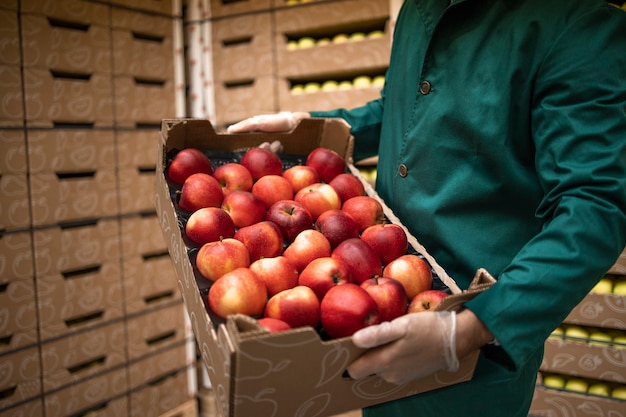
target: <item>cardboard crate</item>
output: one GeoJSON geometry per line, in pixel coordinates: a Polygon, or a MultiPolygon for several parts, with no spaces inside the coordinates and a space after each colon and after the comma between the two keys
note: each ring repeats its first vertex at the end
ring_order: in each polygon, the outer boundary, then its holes
{"type": "Polygon", "coordinates": [[[214,64],[213,72],[216,82],[246,79],[253,79],[263,76],[268,76],[275,73],[272,39],[272,14],[268,12],[242,15],[212,20],[211,25],[213,49],[212,59],[214,64]]]}
{"type": "Polygon", "coordinates": [[[111,94],[111,75],[101,72],[69,72],[50,69],[30,67],[24,69],[24,96],[26,112],[26,122],[29,127],[57,127],[67,125],[81,125],[101,127],[111,127],[113,123],[113,98],[111,94]]]}
{"type": "Polygon", "coordinates": [[[2,284],[0,288],[0,327],[0,354],[7,352],[26,346],[37,343],[38,339],[37,329],[38,325],[37,310],[37,301],[35,289],[35,283],[33,279],[21,279],[2,284]]]}
{"type": "Polygon", "coordinates": [[[46,417],[62,417],[78,415],[87,415],[97,417],[106,417],[110,416],[121,417],[128,416],[129,399],[128,394],[128,376],[126,367],[119,367],[112,370],[93,377],[86,381],[70,385],[58,390],[47,393],[44,397],[44,409],[46,417]]]}
{"type": "Polygon", "coordinates": [[[160,417],[198,417],[198,402],[194,399],[193,399],[173,409],[162,414],[160,417]]]}
{"type": "Polygon", "coordinates": [[[129,316],[127,320],[128,339],[127,354],[130,361],[143,357],[149,354],[181,343],[187,339],[187,331],[185,321],[185,311],[183,303],[179,302],[174,302],[167,306],[152,310],[147,311],[137,315],[129,316]]]}
{"type": "Polygon", "coordinates": [[[23,402],[16,406],[11,408],[0,408],[0,417],[39,417],[43,416],[43,404],[42,397],[39,397],[32,400],[25,402],[23,402]]]}
{"type": "MultiPolygon", "coordinates": [[[[22,61],[21,61],[19,25],[19,20],[15,9],[13,10],[6,10],[0,9],[0,42],[3,46],[0,52],[0,63],[12,66],[20,66],[22,61]]],[[[6,0],[3,5],[8,2],[6,0]]]]}
{"type": "MultiPolygon", "coordinates": [[[[171,29],[169,36],[164,36],[158,33],[142,32],[136,30],[118,29],[113,29],[112,33],[113,41],[113,71],[115,75],[137,76],[149,79],[174,79],[174,49],[171,29]]],[[[156,20],[154,26],[161,26],[157,17],[152,17],[156,20]]],[[[165,20],[165,24],[173,25],[172,20],[165,20]]]]}
{"type": "Polygon", "coordinates": [[[0,131],[0,156],[0,175],[13,174],[25,174],[28,170],[26,159],[26,140],[25,131],[22,129],[4,129],[0,131]]]}
{"type": "Polygon", "coordinates": [[[39,347],[36,345],[0,356],[0,363],[2,363],[2,377],[0,380],[0,391],[3,395],[0,399],[0,410],[34,398],[41,395],[41,368],[39,347]]]}
{"type": "Polygon", "coordinates": [[[151,211],[154,209],[153,200],[153,193],[155,178],[155,173],[154,169],[121,168],[119,171],[119,190],[120,214],[124,215],[151,211]]]}
{"type": "Polygon", "coordinates": [[[626,415],[626,401],[605,397],[581,394],[552,389],[541,386],[537,386],[534,393],[529,415],[545,416],[572,417],[613,416],[616,417],[622,417],[626,415]]]}
{"type": "Polygon", "coordinates": [[[176,114],[175,109],[175,93],[174,82],[172,78],[159,78],[155,79],[136,76],[120,76],[114,77],[115,121],[116,126],[134,128],[138,125],[158,123],[162,118],[166,118],[176,114]]]}
{"type": "MultiPolygon", "coordinates": [[[[217,319],[207,311],[206,296],[210,282],[195,274],[183,236],[165,172],[171,151],[187,148],[231,152],[257,146],[266,141],[281,140],[286,154],[305,155],[318,146],[329,147],[345,157],[353,173],[358,176],[358,172],[351,162],[353,140],[346,123],[336,119],[309,119],[301,121],[292,132],[275,134],[257,133],[234,135],[218,134],[207,120],[164,120],[162,132],[162,152],[159,158],[155,204],[177,273],[177,277],[198,345],[213,387],[220,394],[220,415],[233,417],[256,415],[298,415],[304,407],[315,407],[320,416],[340,413],[430,390],[471,379],[479,352],[463,360],[458,373],[439,372],[432,376],[401,386],[386,383],[377,376],[355,381],[343,378],[342,374],[349,363],[364,352],[352,345],[351,338],[324,340],[313,328],[305,327],[270,335],[259,327],[254,319],[241,315],[231,316],[225,321],[217,319]],[[283,367],[271,366],[278,363],[289,364],[283,367]]],[[[491,277],[482,269],[474,279],[478,286],[463,293],[413,236],[408,236],[411,246],[425,257],[439,278],[453,292],[440,307],[450,309],[456,308],[479,292],[485,290],[491,277]]],[[[390,210],[384,205],[387,218],[398,221],[390,210]]],[[[375,196],[375,192],[366,185],[369,194],[375,196]]]]}
{"type": "Polygon", "coordinates": [[[29,183],[27,174],[2,174],[0,177],[0,231],[18,231],[30,228],[31,224],[31,212],[29,195],[29,183]]]}
{"type": "Polygon", "coordinates": [[[210,0],[210,12],[211,16],[216,18],[234,15],[245,14],[253,12],[267,11],[271,9],[271,0],[210,0]]]}
{"type": "Polygon", "coordinates": [[[42,370],[43,389],[44,395],[49,392],[78,382],[87,380],[117,367],[123,366],[127,364],[126,351],[126,328],[123,319],[112,323],[85,331],[49,341],[41,344],[42,370]]]}
{"type": "Polygon", "coordinates": [[[112,68],[111,39],[109,25],[84,23],[80,21],[73,21],[52,19],[40,14],[21,14],[23,66],[30,67],[50,68],[72,72],[95,72],[110,73],[112,68]]]}
{"type": "Polygon", "coordinates": [[[626,372],[626,347],[614,347],[568,340],[558,340],[551,338],[546,341],[543,361],[541,365],[541,371],[550,373],[554,373],[619,383],[626,383],[624,376],[626,372]]]}
{"type": "Polygon", "coordinates": [[[57,226],[33,230],[33,238],[35,262],[35,273],[37,277],[43,277],[77,271],[110,262],[120,261],[122,254],[120,244],[120,221],[116,219],[99,219],[87,223],[68,226],[57,226]]]}
{"type": "Polygon", "coordinates": [[[114,132],[110,130],[92,129],[34,129],[28,131],[28,158],[29,162],[28,169],[30,174],[55,173],[89,172],[95,169],[110,169],[116,166],[116,160],[117,150],[114,132]]]}
{"type": "Polygon", "coordinates": [[[179,15],[181,11],[173,9],[176,2],[170,0],[104,0],[105,3],[110,3],[114,9],[119,6],[120,7],[126,8],[140,12],[154,14],[158,14],[166,16],[172,16],[179,15]]]}
{"type": "Polygon", "coordinates": [[[159,219],[154,210],[148,213],[131,215],[122,217],[121,222],[121,244],[124,259],[133,259],[137,257],[149,256],[153,254],[161,254],[167,251],[167,245],[160,228],[159,219]]]}
{"type": "Polygon", "coordinates": [[[274,76],[264,76],[252,79],[246,79],[218,82],[215,86],[215,99],[216,121],[218,125],[223,125],[236,122],[258,114],[271,113],[276,112],[276,80],[274,76]]]}
{"type": "Polygon", "coordinates": [[[186,346],[186,342],[184,341],[153,353],[149,354],[129,363],[128,367],[130,390],[132,391],[150,384],[189,366],[193,358],[188,358],[186,346]]]}
{"type": "Polygon", "coordinates": [[[157,308],[165,304],[169,304],[175,301],[181,301],[181,294],[178,289],[176,280],[172,279],[176,273],[168,252],[166,249],[162,252],[124,257],[123,264],[123,273],[124,301],[126,314],[133,314],[157,308]]]}
{"type": "Polygon", "coordinates": [[[0,9],[6,9],[14,11],[17,11],[18,9],[18,1],[16,0],[6,0],[0,4],[0,9]]]}
{"type": "Polygon", "coordinates": [[[194,397],[190,392],[188,377],[191,368],[187,367],[169,373],[150,382],[146,385],[130,393],[130,417],[159,417],[166,414],[184,404],[186,404],[194,397]]]}
{"type": "Polygon", "coordinates": [[[30,280],[34,278],[34,266],[33,243],[30,231],[6,233],[0,234],[0,284],[3,285],[13,281],[24,280],[30,280]]]}
{"type": "Polygon", "coordinates": [[[615,264],[613,266],[608,272],[609,274],[622,275],[626,275],[626,250],[624,250],[617,260],[615,264]]]}
{"type": "Polygon", "coordinates": [[[575,306],[563,322],[567,324],[577,324],[587,326],[626,330],[626,317],[624,313],[626,312],[626,295],[607,294],[595,293],[591,292],[576,306],[575,306]]]}
{"type": "Polygon", "coordinates": [[[111,168],[96,169],[80,172],[49,172],[30,175],[30,198],[33,226],[47,226],[65,223],[76,223],[96,219],[117,216],[119,212],[119,198],[117,169],[111,168]]]}
{"type": "Polygon", "coordinates": [[[21,74],[21,67],[16,65],[0,65],[0,94],[2,98],[0,106],[0,127],[20,127],[24,126],[24,115],[23,108],[24,104],[22,90],[23,86],[23,82],[21,74]]]}
{"type": "Polygon", "coordinates": [[[154,170],[156,166],[157,153],[156,151],[159,139],[159,127],[153,128],[125,130],[119,130],[115,132],[118,152],[117,159],[119,167],[134,168],[142,170],[154,170]]]}
{"type": "Polygon", "coordinates": [[[120,319],[125,316],[121,267],[118,260],[95,264],[81,269],[67,270],[57,274],[37,278],[36,283],[38,299],[37,307],[39,314],[40,340],[45,341],[53,338],[71,334],[120,319]]]}
{"type": "Polygon", "coordinates": [[[68,21],[81,22],[84,24],[95,24],[108,25],[111,17],[110,8],[108,5],[97,2],[81,0],[65,0],[61,2],[54,0],[20,0],[20,12],[23,14],[41,14],[52,19],[63,21],[68,21]]]}
{"type": "Polygon", "coordinates": [[[172,37],[174,28],[172,22],[176,20],[170,17],[152,13],[147,13],[140,10],[123,7],[113,7],[111,10],[112,19],[111,24],[111,28],[115,30],[123,30],[165,38],[172,37]]]}

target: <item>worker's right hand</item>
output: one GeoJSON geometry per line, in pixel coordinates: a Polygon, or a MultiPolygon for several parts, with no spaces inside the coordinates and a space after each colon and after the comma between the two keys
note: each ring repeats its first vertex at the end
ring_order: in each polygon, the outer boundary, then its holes
{"type": "Polygon", "coordinates": [[[257,115],[243,120],[228,127],[227,129],[227,133],[240,133],[257,131],[266,132],[283,132],[292,130],[300,120],[311,117],[308,113],[302,112],[279,112],[281,113],[271,114],[257,115]]]}

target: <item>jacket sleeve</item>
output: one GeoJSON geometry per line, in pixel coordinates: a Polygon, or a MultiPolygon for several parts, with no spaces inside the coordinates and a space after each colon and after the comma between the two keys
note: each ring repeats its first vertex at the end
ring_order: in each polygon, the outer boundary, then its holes
{"type": "Polygon", "coordinates": [[[468,303],[467,307],[476,313],[496,337],[515,368],[522,366],[529,357],[540,348],[551,331],[558,326],[613,264],[626,244],[626,53],[626,13],[607,5],[604,9],[589,14],[576,22],[555,41],[536,80],[530,126],[536,150],[536,169],[545,195],[535,214],[544,222],[541,231],[523,247],[501,274],[493,287],[468,303]]]}

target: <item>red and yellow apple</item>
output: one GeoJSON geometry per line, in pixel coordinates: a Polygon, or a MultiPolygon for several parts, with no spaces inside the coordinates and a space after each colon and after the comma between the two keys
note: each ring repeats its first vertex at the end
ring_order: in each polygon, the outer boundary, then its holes
{"type": "Polygon", "coordinates": [[[188,212],[193,212],[204,207],[220,207],[223,200],[223,193],[219,182],[211,175],[203,173],[197,173],[189,176],[184,182],[180,192],[178,204],[180,208],[188,212]]]}
{"type": "Polygon", "coordinates": [[[235,232],[235,225],[229,214],[221,208],[213,207],[206,207],[195,211],[189,217],[185,225],[185,236],[195,243],[200,245],[226,238],[230,238],[234,236],[235,232]]]}
{"type": "Polygon", "coordinates": [[[242,156],[239,163],[248,169],[254,181],[266,175],[281,175],[283,168],[281,158],[275,153],[268,149],[256,147],[258,148],[252,148],[245,152],[242,156]]]}
{"type": "Polygon", "coordinates": [[[268,208],[277,201],[293,199],[294,195],[290,184],[286,179],[279,175],[265,175],[257,180],[252,187],[251,192],[256,196],[264,203],[266,208],[268,208]]]}
{"type": "Polygon", "coordinates": [[[351,271],[343,261],[330,257],[323,257],[312,260],[301,272],[298,279],[298,285],[304,285],[310,287],[315,293],[320,301],[321,301],[328,290],[334,286],[352,282],[351,271]]]}
{"type": "Polygon", "coordinates": [[[202,276],[211,281],[215,281],[225,274],[236,269],[249,267],[250,263],[250,259],[249,254],[243,243],[232,238],[228,238],[217,241],[204,244],[199,250],[196,256],[195,263],[196,267],[202,276]]]}
{"type": "Polygon", "coordinates": [[[348,283],[335,286],[328,290],[321,302],[320,307],[320,323],[325,333],[332,339],[340,338],[350,336],[359,330],[368,326],[380,323],[378,308],[376,302],[365,289],[354,283],[348,283]]]}
{"type": "Polygon", "coordinates": [[[382,275],[383,270],[381,261],[376,251],[366,242],[359,238],[350,238],[340,243],[332,252],[331,256],[342,261],[347,265],[351,272],[353,282],[360,285],[365,280],[382,275]]]}
{"type": "Polygon", "coordinates": [[[358,225],[351,215],[339,209],[330,209],[321,213],[315,222],[314,228],[321,232],[327,238],[333,249],[339,245],[342,242],[350,238],[358,238],[359,234],[358,225]]]}
{"type": "Polygon", "coordinates": [[[320,178],[316,170],[310,166],[302,165],[295,165],[291,167],[286,169],[281,175],[288,181],[292,188],[294,194],[301,189],[309,185],[320,182],[320,178]]]}
{"type": "Polygon", "coordinates": [[[370,244],[378,254],[383,265],[386,265],[395,259],[407,253],[408,249],[408,241],[407,236],[403,228],[399,225],[391,223],[380,223],[367,227],[360,235],[361,239],[370,244]]]}
{"type": "Polygon", "coordinates": [[[295,237],[294,241],[285,248],[283,254],[297,269],[300,273],[311,261],[318,258],[331,256],[331,246],[326,237],[321,233],[314,229],[308,229],[301,232],[295,237]]]}
{"type": "Polygon", "coordinates": [[[320,307],[320,303],[317,297],[310,287],[302,286],[297,286],[280,292],[271,297],[267,302],[263,316],[281,320],[289,324],[292,328],[296,328],[306,326],[317,328],[319,323],[320,307]]]}
{"type": "Polygon", "coordinates": [[[230,162],[231,163],[226,163],[219,166],[214,170],[213,175],[221,185],[224,196],[235,190],[250,191],[253,184],[253,180],[252,176],[246,167],[238,163],[230,162]]]}
{"type": "Polygon", "coordinates": [[[174,183],[181,186],[189,176],[196,173],[203,173],[209,175],[213,174],[213,171],[210,159],[200,150],[193,148],[187,148],[181,150],[175,155],[167,169],[168,178],[174,183]]]}
{"type": "Polygon", "coordinates": [[[345,172],[346,166],[345,160],[336,152],[330,149],[322,147],[318,147],[310,152],[307,156],[306,165],[312,167],[317,171],[320,178],[323,182],[328,183],[338,175],[341,173],[345,172]]]}
{"type": "Polygon", "coordinates": [[[426,311],[434,311],[448,295],[448,293],[443,291],[434,289],[431,289],[420,292],[411,299],[409,305],[407,309],[407,313],[416,313],[426,311]]]}
{"type": "Polygon", "coordinates": [[[359,232],[363,232],[366,228],[376,224],[380,224],[385,222],[385,218],[382,205],[379,201],[372,197],[366,195],[353,197],[345,201],[342,206],[341,209],[351,215],[357,223],[359,227],[359,232]]]}
{"type": "Polygon", "coordinates": [[[406,313],[407,311],[408,300],[405,289],[400,282],[392,278],[384,277],[375,277],[363,281],[360,286],[366,290],[375,301],[378,307],[379,313],[379,322],[390,321],[406,313]]]}
{"type": "Polygon", "coordinates": [[[292,329],[289,324],[282,320],[269,317],[262,317],[257,320],[258,324],[263,328],[267,330],[271,334],[272,334],[292,329]]]}
{"type": "Polygon", "coordinates": [[[270,207],[266,214],[266,220],[271,221],[277,225],[281,232],[285,241],[289,243],[293,241],[298,234],[304,230],[313,228],[313,220],[311,214],[302,204],[292,200],[279,200],[270,207]]]}
{"type": "Polygon", "coordinates": [[[331,185],[324,183],[316,183],[305,187],[298,191],[293,198],[296,201],[302,204],[311,214],[314,221],[325,211],[333,209],[337,209],[341,208],[341,201],[337,193],[331,185]]]}
{"type": "Polygon", "coordinates": [[[286,257],[280,255],[275,257],[260,258],[250,264],[249,268],[259,277],[265,282],[267,288],[268,296],[270,297],[281,291],[295,287],[298,283],[299,274],[297,270],[286,257]]]}
{"type": "Polygon", "coordinates": [[[237,268],[223,275],[214,282],[209,289],[208,296],[208,302],[211,309],[217,316],[225,318],[233,314],[243,314],[255,317],[262,317],[267,300],[267,291],[264,282],[258,277],[248,268],[237,268]]]}
{"type": "Polygon", "coordinates": [[[421,292],[432,288],[432,271],[430,266],[421,256],[414,254],[406,254],[397,258],[386,265],[383,271],[383,276],[394,278],[402,283],[407,293],[408,298],[411,299],[421,292]]]}
{"type": "Polygon", "coordinates": [[[284,245],[284,240],[279,229],[273,222],[264,221],[240,228],[236,231],[233,237],[243,243],[249,252],[251,263],[261,258],[275,257],[283,253],[284,245]]]}
{"type": "Polygon", "coordinates": [[[365,195],[365,191],[364,186],[361,182],[359,178],[352,174],[351,173],[343,172],[334,177],[329,183],[335,190],[339,196],[342,202],[344,202],[353,197],[365,195]]]}
{"type": "Polygon", "coordinates": [[[233,190],[225,196],[222,202],[221,208],[230,215],[235,226],[238,228],[249,226],[264,220],[266,215],[266,208],[264,203],[257,197],[249,191],[237,190],[233,190]]]}

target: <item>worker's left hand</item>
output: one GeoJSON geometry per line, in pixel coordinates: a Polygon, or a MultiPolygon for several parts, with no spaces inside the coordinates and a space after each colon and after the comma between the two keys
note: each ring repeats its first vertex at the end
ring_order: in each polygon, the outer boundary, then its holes
{"type": "Polygon", "coordinates": [[[401,384],[427,376],[440,370],[454,371],[458,370],[459,364],[456,353],[456,313],[445,311],[439,312],[424,312],[407,314],[388,322],[367,327],[356,332],[352,337],[354,344],[359,347],[371,349],[352,363],[347,369],[350,376],[356,379],[375,374],[392,383],[401,384]]]}

